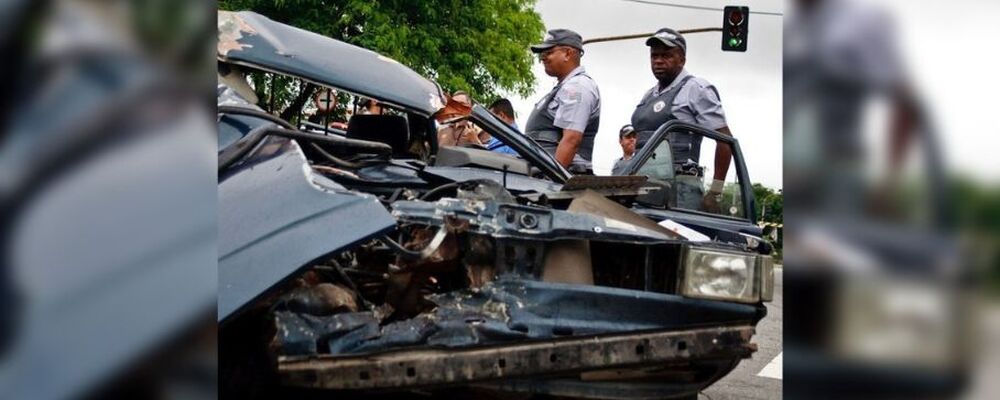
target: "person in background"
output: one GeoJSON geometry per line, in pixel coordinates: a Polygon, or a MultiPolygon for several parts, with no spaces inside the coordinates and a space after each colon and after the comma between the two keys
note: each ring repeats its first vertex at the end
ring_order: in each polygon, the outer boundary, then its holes
{"type": "MultiPolygon", "coordinates": [[[[499,119],[509,125],[516,133],[521,133],[515,121],[515,114],[511,102],[505,98],[501,98],[494,101],[489,107],[489,111],[493,113],[499,119]]],[[[511,155],[518,156],[517,152],[499,140],[491,137],[486,146],[488,150],[511,155]]]]}
{"type": "Polygon", "coordinates": [[[622,148],[623,153],[623,157],[617,160],[616,161],[612,169],[612,175],[623,175],[628,165],[630,160],[634,157],[636,149],[637,135],[632,125],[626,124],[620,129],[619,136],[619,142],[622,148]]]}
{"type": "Polygon", "coordinates": [[[360,102],[362,108],[358,111],[358,115],[375,115],[382,114],[382,107],[376,100],[368,98],[360,102]]]}
{"type": "MultiPolygon", "coordinates": [[[[440,146],[467,146],[469,145],[485,147],[486,143],[491,137],[478,129],[468,119],[445,124],[438,129],[438,142],[440,146]]],[[[467,111],[472,108],[472,101],[467,92],[461,91],[457,91],[451,95],[450,103],[456,103],[467,111]]],[[[456,114],[448,118],[455,118],[464,114],[456,114]]]]}

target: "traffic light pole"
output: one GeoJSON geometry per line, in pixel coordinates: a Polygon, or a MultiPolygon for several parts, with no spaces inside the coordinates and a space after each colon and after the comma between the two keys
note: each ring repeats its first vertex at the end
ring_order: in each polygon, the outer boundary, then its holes
{"type": "MultiPolygon", "coordinates": [[[[750,12],[749,7],[743,6],[726,6],[723,10],[723,27],[717,28],[703,28],[682,30],[678,32],[682,34],[687,34],[707,32],[722,32],[722,43],[721,47],[722,51],[732,51],[743,52],[747,51],[747,45],[748,17],[750,12]]],[[[583,41],[584,44],[632,39],[649,37],[654,35],[654,33],[645,33],[630,35],[616,36],[593,38],[583,41]]]]}
{"type": "MultiPolygon", "coordinates": [[[[582,41],[584,45],[592,43],[625,40],[643,38],[647,38],[655,34],[655,31],[650,33],[634,34],[630,35],[614,36],[593,38],[582,41]]],[[[699,28],[695,29],[679,30],[678,32],[682,34],[687,34],[709,32],[722,32],[724,28],[699,28]]]]}

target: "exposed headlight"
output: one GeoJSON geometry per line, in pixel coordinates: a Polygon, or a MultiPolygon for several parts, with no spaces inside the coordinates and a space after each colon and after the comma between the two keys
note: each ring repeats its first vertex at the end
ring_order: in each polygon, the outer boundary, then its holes
{"type": "Polygon", "coordinates": [[[948,367],[962,356],[959,348],[961,319],[958,296],[943,288],[930,283],[918,282],[876,276],[850,277],[843,281],[837,303],[838,316],[834,339],[835,349],[842,357],[867,361],[874,363],[932,367],[948,367]]]}
{"type": "Polygon", "coordinates": [[[762,300],[770,300],[773,290],[772,263],[770,257],[760,257],[750,254],[694,247],[686,247],[682,259],[682,267],[678,281],[680,294],[689,297],[749,303],[755,303],[762,300]]]}

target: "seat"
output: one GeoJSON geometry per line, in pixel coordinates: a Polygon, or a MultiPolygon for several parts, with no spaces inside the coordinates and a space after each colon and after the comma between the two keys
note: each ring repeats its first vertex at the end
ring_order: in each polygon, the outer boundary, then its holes
{"type": "Polygon", "coordinates": [[[408,157],[409,131],[407,121],[405,117],[397,115],[371,114],[373,115],[354,115],[350,119],[346,133],[346,138],[379,142],[384,143],[392,147],[394,157],[408,157]]]}

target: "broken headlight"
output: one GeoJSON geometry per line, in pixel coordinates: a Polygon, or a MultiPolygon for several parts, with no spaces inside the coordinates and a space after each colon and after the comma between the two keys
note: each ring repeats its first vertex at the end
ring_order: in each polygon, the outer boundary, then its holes
{"type": "Polygon", "coordinates": [[[678,278],[679,293],[687,297],[750,303],[755,303],[762,300],[767,301],[771,300],[773,289],[772,262],[770,257],[722,250],[694,247],[687,247],[683,253],[681,270],[678,278]]]}

